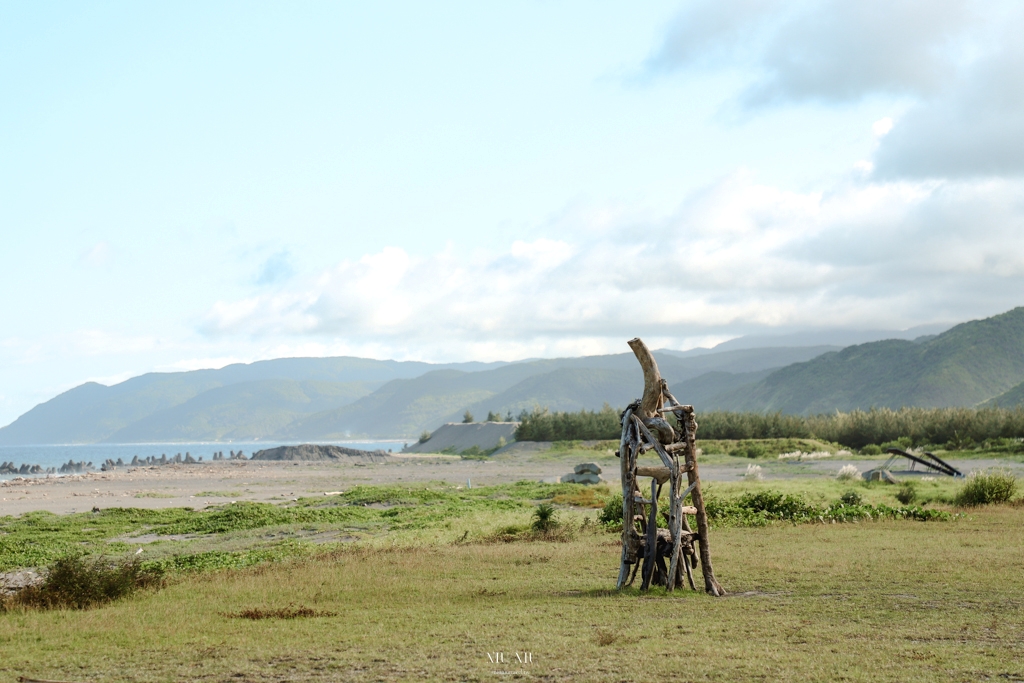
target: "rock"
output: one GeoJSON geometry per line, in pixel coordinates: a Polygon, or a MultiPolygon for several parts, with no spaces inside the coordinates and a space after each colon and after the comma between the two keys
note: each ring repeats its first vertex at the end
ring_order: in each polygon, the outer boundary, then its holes
{"type": "Polygon", "coordinates": [[[597,475],[602,474],[602,469],[595,463],[583,463],[575,466],[574,473],[577,474],[591,473],[597,475]]]}
{"type": "Polygon", "coordinates": [[[184,460],[185,465],[186,464],[195,464],[197,461],[188,453],[186,453],[184,460]]]}
{"type": "Polygon", "coordinates": [[[17,592],[24,588],[42,583],[45,577],[37,571],[31,570],[18,570],[4,573],[0,573],[0,596],[12,594],[17,592]]]}
{"type": "Polygon", "coordinates": [[[579,473],[580,474],[575,473],[564,475],[561,479],[561,483],[575,483],[589,485],[593,485],[601,483],[604,481],[601,477],[594,473],[589,472],[579,473]]]}

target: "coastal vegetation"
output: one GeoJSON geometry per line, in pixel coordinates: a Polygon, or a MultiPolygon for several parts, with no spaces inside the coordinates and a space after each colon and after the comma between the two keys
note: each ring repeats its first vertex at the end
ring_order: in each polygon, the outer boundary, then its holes
{"type": "MultiPolygon", "coordinates": [[[[805,416],[779,413],[739,413],[716,411],[701,413],[698,417],[698,437],[703,440],[818,439],[850,448],[861,449],[872,445],[879,446],[878,452],[887,446],[911,447],[924,446],[951,451],[974,450],[1024,454],[1024,406],[1012,408],[879,408],[805,416]]],[[[614,440],[620,436],[619,412],[607,405],[599,411],[553,412],[539,409],[523,415],[515,437],[522,441],[590,440],[614,440]]]]}

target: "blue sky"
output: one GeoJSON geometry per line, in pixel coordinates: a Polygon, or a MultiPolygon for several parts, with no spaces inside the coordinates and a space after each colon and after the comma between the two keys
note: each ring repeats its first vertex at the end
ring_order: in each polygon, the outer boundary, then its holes
{"type": "Polygon", "coordinates": [[[828,327],[890,329],[984,317],[1024,303],[1024,51],[1014,39],[1024,23],[1015,3],[721,0],[715,2],[325,3],[4,3],[0,13],[0,424],[86,379],[110,383],[147,371],[199,368],[287,355],[356,355],[425,360],[502,359],[622,351],[624,341],[640,333],[654,345],[688,349],[744,334],[828,327]]]}

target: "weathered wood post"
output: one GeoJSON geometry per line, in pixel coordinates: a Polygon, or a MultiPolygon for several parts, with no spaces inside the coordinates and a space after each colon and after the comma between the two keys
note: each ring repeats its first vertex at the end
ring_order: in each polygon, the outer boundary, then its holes
{"type": "Polygon", "coordinates": [[[683,585],[683,576],[695,590],[691,567],[697,565],[697,544],[706,592],[719,597],[726,593],[714,577],[708,542],[708,525],[697,465],[695,435],[697,427],[692,406],[681,405],[670,392],[650,351],[640,338],[628,342],[643,370],[644,392],[642,397],[628,406],[621,416],[622,429],[619,450],[623,503],[622,549],[617,588],[631,585],[642,562],[643,566],[641,589],[646,590],[653,583],[665,586],[668,591],[683,585]],[[668,529],[658,529],[658,496],[665,482],[670,483],[668,529]],[[662,467],[637,466],[638,456],[653,449],[664,463],[662,467]],[[638,476],[651,476],[651,499],[645,500],[636,480],[638,476]],[[692,532],[686,514],[694,514],[698,531],[692,532]],[[678,431],[663,417],[667,412],[675,416],[678,431]],[[684,506],[683,502],[688,495],[692,496],[693,506],[684,506]],[[682,474],[687,474],[688,486],[682,489],[682,474]],[[684,462],[680,464],[678,452],[683,452],[684,462]]]}

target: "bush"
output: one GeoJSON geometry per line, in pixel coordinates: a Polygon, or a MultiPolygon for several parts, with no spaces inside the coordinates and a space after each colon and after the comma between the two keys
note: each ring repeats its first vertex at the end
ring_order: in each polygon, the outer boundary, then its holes
{"type": "Polygon", "coordinates": [[[913,484],[905,481],[895,495],[896,498],[901,504],[908,505],[914,502],[917,498],[917,491],[913,484]]]}
{"type": "Polygon", "coordinates": [[[418,442],[420,444],[426,443],[430,439],[432,435],[429,431],[423,431],[420,436],[418,442]]]}
{"type": "Polygon", "coordinates": [[[470,411],[466,410],[463,417],[463,423],[465,424],[474,423],[474,417],[470,411]]]}
{"type": "Polygon", "coordinates": [[[748,526],[765,526],[772,523],[781,522],[801,523],[846,522],[885,518],[894,519],[909,519],[923,521],[952,519],[949,512],[938,510],[927,510],[916,506],[895,508],[884,505],[873,506],[861,503],[851,503],[841,500],[825,507],[820,507],[799,497],[774,491],[764,491],[754,494],[749,493],[734,499],[723,500],[708,495],[705,504],[709,518],[717,524],[748,526]]]}
{"type": "Polygon", "coordinates": [[[136,557],[112,564],[102,556],[90,562],[77,554],[59,559],[49,567],[45,581],[40,585],[27,587],[8,599],[7,607],[19,605],[49,609],[57,608],[70,609],[83,609],[125,597],[139,589],[159,584],[162,580],[161,572],[143,569],[141,563],[136,557]]]}
{"type": "Polygon", "coordinates": [[[531,526],[535,531],[542,532],[548,532],[558,527],[557,512],[553,505],[542,503],[534,511],[531,526]]]}
{"type": "Polygon", "coordinates": [[[730,451],[729,455],[734,456],[751,458],[751,459],[763,457],[768,453],[767,448],[762,444],[742,445],[730,451]]]}
{"type": "Polygon", "coordinates": [[[858,506],[863,504],[863,498],[855,491],[849,490],[840,497],[840,501],[845,505],[858,506]]]}
{"type": "Polygon", "coordinates": [[[836,476],[837,480],[842,481],[849,481],[857,479],[860,477],[860,471],[855,465],[847,464],[842,467],[838,472],[836,476]]]}
{"type": "Polygon", "coordinates": [[[868,444],[860,449],[860,453],[863,455],[878,455],[882,453],[882,448],[875,444],[868,444]]]}
{"type": "Polygon", "coordinates": [[[972,473],[956,495],[954,502],[960,506],[976,506],[1010,501],[1016,493],[1017,482],[1015,477],[1009,472],[972,473]]]}
{"type": "Polygon", "coordinates": [[[759,481],[763,480],[763,474],[762,469],[759,465],[749,464],[743,478],[747,480],[759,481]]]}
{"type": "Polygon", "coordinates": [[[623,517],[623,499],[621,494],[616,494],[605,504],[598,518],[600,522],[608,525],[621,524],[623,517]]]}

